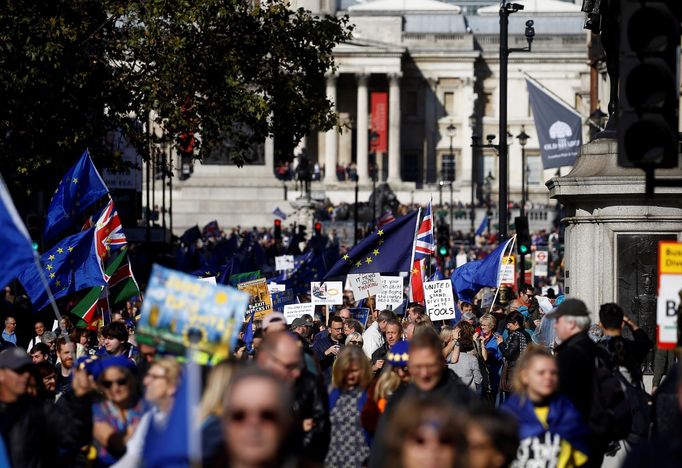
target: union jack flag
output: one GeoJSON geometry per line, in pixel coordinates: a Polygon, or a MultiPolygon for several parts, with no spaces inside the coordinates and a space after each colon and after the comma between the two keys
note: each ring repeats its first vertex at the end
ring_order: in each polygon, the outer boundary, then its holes
{"type": "Polygon", "coordinates": [[[110,199],[108,203],[101,213],[95,225],[95,246],[100,262],[104,263],[109,257],[111,250],[117,250],[126,245],[127,241],[119,218],[112,199],[110,199]]]}
{"type": "Polygon", "coordinates": [[[435,253],[435,247],[433,233],[432,204],[430,200],[425,210],[423,219],[416,236],[414,261],[416,261],[427,258],[435,253]]]}
{"type": "Polygon", "coordinates": [[[377,228],[380,228],[392,222],[396,219],[391,210],[386,210],[383,214],[377,221],[377,228]]]}

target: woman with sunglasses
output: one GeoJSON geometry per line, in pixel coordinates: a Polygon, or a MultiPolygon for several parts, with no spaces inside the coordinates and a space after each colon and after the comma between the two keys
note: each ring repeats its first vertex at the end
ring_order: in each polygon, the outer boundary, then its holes
{"type": "Polygon", "coordinates": [[[333,386],[329,399],[331,430],[331,438],[325,462],[325,467],[362,467],[366,462],[370,453],[368,438],[360,422],[360,415],[367,398],[367,388],[371,380],[371,373],[370,364],[361,347],[357,346],[347,346],[340,352],[334,364],[332,375],[332,382],[333,386]]]}
{"type": "Polygon", "coordinates": [[[143,415],[136,430],[126,445],[125,455],[113,466],[120,468],[139,466],[141,461],[146,436],[150,424],[161,426],[166,422],[172,408],[179,383],[181,371],[181,366],[175,358],[169,357],[162,357],[152,363],[143,380],[146,401],[152,408],[143,415]]]}
{"type": "Polygon", "coordinates": [[[259,467],[298,466],[290,452],[298,444],[288,439],[292,432],[292,405],[291,394],[283,381],[267,371],[256,367],[249,367],[237,372],[226,391],[222,416],[226,451],[204,466],[259,467]]]}
{"type": "Polygon", "coordinates": [[[124,355],[102,359],[97,379],[98,388],[105,399],[93,405],[93,437],[97,455],[95,466],[103,467],[113,465],[125,452],[127,443],[133,435],[142,417],[148,408],[144,401],[139,395],[137,389],[138,385],[134,373],[134,364],[124,355]]]}

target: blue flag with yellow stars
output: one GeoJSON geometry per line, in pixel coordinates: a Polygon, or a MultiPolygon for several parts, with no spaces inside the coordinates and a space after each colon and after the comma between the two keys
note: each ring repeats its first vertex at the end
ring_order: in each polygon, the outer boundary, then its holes
{"type": "MultiPolygon", "coordinates": [[[[94,227],[87,230],[67,237],[59,242],[47,252],[41,256],[40,262],[55,299],[69,295],[85,288],[106,285],[105,275],[100,266],[95,248],[94,227]]],[[[29,296],[33,305],[34,311],[40,310],[49,304],[48,296],[40,279],[36,265],[30,265],[18,278],[29,296]]]]}
{"type": "Polygon", "coordinates": [[[392,273],[407,272],[411,270],[410,264],[415,237],[419,211],[415,211],[383,226],[357,244],[332,267],[324,278],[325,280],[349,274],[364,273],[392,273]]]}
{"type": "Polygon", "coordinates": [[[55,237],[65,229],[80,222],[76,215],[80,213],[95,202],[108,193],[108,189],[96,169],[87,149],[78,161],[66,174],[55,191],[49,206],[44,231],[44,238],[47,240],[55,237]]]}

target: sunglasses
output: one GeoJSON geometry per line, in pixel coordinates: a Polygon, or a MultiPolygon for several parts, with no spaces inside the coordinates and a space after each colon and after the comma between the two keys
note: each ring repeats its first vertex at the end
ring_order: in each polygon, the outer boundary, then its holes
{"type": "Polygon", "coordinates": [[[352,340],[348,343],[354,345],[359,345],[359,346],[363,345],[363,342],[362,341],[352,340]]]}
{"type": "Polygon", "coordinates": [[[115,384],[120,387],[124,386],[128,383],[128,379],[129,378],[126,377],[118,379],[112,381],[106,380],[102,380],[102,384],[104,388],[109,389],[115,384]]]}
{"type": "Polygon", "coordinates": [[[279,422],[279,416],[277,411],[269,409],[263,409],[255,411],[248,411],[241,409],[234,409],[229,414],[229,420],[233,423],[238,424],[242,424],[250,417],[255,417],[259,423],[266,423],[275,424],[279,422]]]}

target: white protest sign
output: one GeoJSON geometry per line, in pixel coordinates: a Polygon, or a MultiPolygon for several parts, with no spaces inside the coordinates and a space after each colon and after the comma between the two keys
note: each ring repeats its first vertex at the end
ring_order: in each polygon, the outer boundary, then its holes
{"type": "Polygon", "coordinates": [[[348,274],[348,282],[350,283],[353,293],[355,301],[378,294],[381,290],[381,277],[379,273],[369,273],[365,274],[348,274]]]}
{"type": "Polygon", "coordinates": [[[658,248],[658,284],[657,307],[657,344],[659,349],[672,349],[679,345],[677,334],[678,327],[677,323],[679,319],[677,313],[680,303],[679,291],[682,290],[682,242],[666,241],[660,241],[658,248]]]}
{"type": "Polygon", "coordinates": [[[311,300],[312,304],[333,305],[339,305],[343,303],[343,296],[342,281],[330,281],[325,283],[315,282],[311,282],[311,300]]]}
{"type": "Polygon", "coordinates": [[[392,310],[400,305],[403,301],[403,279],[398,276],[381,276],[381,291],[376,296],[376,309],[381,310],[388,309],[392,310]]]}
{"type": "Polygon", "coordinates": [[[291,270],[295,268],[294,263],[294,255],[285,255],[281,256],[275,256],[275,269],[278,271],[291,270]]]}
{"type": "Polygon", "coordinates": [[[508,285],[513,287],[516,281],[515,272],[515,257],[513,255],[502,257],[500,273],[499,274],[499,279],[500,285],[508,285]]]}
{"type": "Polygon", "coordinates": [[[429,316],[432,321],[441,320],[447,320],[456,318],[455,305],[453,295],[451,279],[438,281],[426,282],[423,285],[426,305],[429,316]]]}
{"type": "Polygon", "coordinates": [[[315,307],[315,305],[311,303],[303,303],[299,304],[293,304],[285,305],[283,311],[285,318],[287,324],[291,324],[295,319],[301,317],[306,314],[313,316],[315,307]]]}
{"type": "Polygon", "coordinates": [[[217,284],[215,276],[211,276],[209,277],[197,278],[201,281],[203,281],[213,285],[215,285],[217,284]]]}
{"type": "Polygon", "coordinates": [[[456,263],[456,268],[458,268],[468,262],[468,258],[466,254],[467,253],[460,253],[455,256],[456,263]]]}
{"type": "Polygon", "coordinates": [[[284,284],[272,283],[268,283],[268,289],[271,295],[272,294],[278,292],[282,292],[286,290],[286,285],[284,284]]]}

